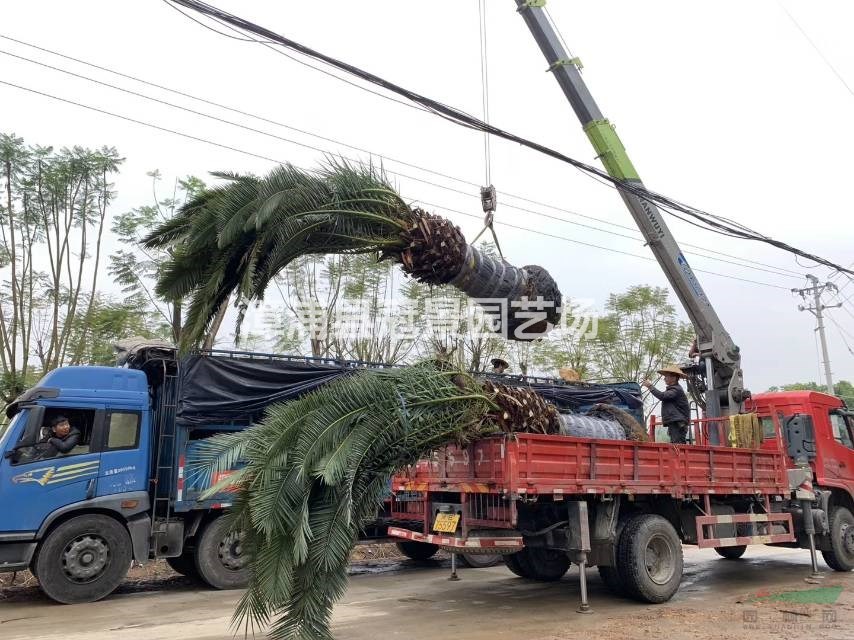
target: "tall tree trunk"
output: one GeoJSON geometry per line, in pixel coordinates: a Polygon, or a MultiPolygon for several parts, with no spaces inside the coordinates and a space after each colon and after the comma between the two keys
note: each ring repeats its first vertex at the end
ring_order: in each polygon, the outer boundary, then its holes
{"type": "Polygon", "coordinates": [[[172,302],[172,308],[171,325],[172,337],[175,344],[179,344],[181,339],[182,327],[182,304],[181,300],[176,300],[172,302]]]}
{"type": "Polygon", "coordinates": [[[203,342],[202,347],[203,350],[209,350],[213,349],[216,339],[218,333],[228,309],[227,301],[219,309],[210,326],[210,328],[203,342]]]}
{"type": "Polygon", "coordinates": [[[11,350],[9,368],[13,378],[16,379],[18,331],[19,320],[18,313],[18,276],[17,253],[12,193],[12,169],[11,158],[5,162],[6,176],[7,213],[9,224],[9,241],[11,276],[11,292],[13,313],[11,320],[11,333],[9,337],[11,350]]]}

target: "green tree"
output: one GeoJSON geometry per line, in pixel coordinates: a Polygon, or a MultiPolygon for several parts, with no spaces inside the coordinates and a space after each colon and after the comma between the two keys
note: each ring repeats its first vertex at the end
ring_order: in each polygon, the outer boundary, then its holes
{"type": "Polygon", "coordinates": [[[562,318],[562,325],[554,330],[545,338],[537,344],[531,358],[531,364],[535,370],[549,377],[555,377],[560,368],[567,367],[577,371],[581,380],[592,380],[598,376],[594,353],[596,344],[592,341],[598,327],[598,318],[593,314],[593,310],[570,300],[565,300],[562,318]]]}
{"type": "Polygon", "coordinates": [[[103,235],[107,210],[115,194],[110,180],[123,160],[114,148],[105,147],[95,150],[80,147],[64,148],[56,152],[52,147],[27,146],[22,139],[12,134],[0,134],[0,168],[4,190],[0,206],[0,265],[6,276],[0,295],[0,365],[3,371],[3,399],[7,401],[25,388],[33,368],[33,358],[37,359],[36,370],[47,371],[62,364],[80,362],[91,336],[90,329],[97,296],[103,235]]]}
{"type": "Polygon", "coordinates": [[[84,346],[77,363],[91,365],[115,365],[115,353],[113,345],[120,340],[131,337],[135,337],[168,339],[170,332],[170,326],[164,322],[157,323],[155,315],[138,312],[146,301],[133,299],[118,301],[102,295],[97,295],[85,326],[83,318],[78,318],[71,330],[73,335],[85,334],[88,338],[83,342],[84,346]]]}
{"type": "MultiPolygon", "coordinates": [[[[786,391],[805,390],[816,391],[826,393],[826,385],[821,385],[815,382],[799,382],[776,386],[772,386],[767,390],[771,392],[786,391]]],[[[834,383],[834,394],[844,400],[849,404],[854,403],[854,385],[847,380],[841,380],[834,383]]]]}
{"type": "Polygon", "coordinates": [[[322,357],[348,358],[393,363],[402,362],[408,355],[414,343],[413,337],[397,333],[393,307],[397,286],[392,265],[378,261],[375,255],[306,256],[292,261],[274,281],[285,306],[267,315],[266,324],[273,336],[276,349],[322,357]]]}
{"type": "Polygon", "coordinates": [[[597,372],[603,379],[640,382],[648,378],[655,378],[655,372],[663,366],[680,360],[686,355],[694,336],[693,327],[679,320],[674,306],[668,302],[668,289],[643,285],[630,287],[625,293],[610,295],[605,307],[605,313],[598,321],[598,333],[591,341],[597,372]]]}
{"type": "MultiPolygon", "coordinates": [[[[177,208],[198,194],[205,186],[201,180],[192,176],[174,180],[171,196],[163,198],[158,195],[158,184],[162,179],[160,172],[156,170],[147,174],[152,180],[152,204],[137,207],[114,218],[111,230],[124,246],[110,256],[109,272],[127,295],[129,300],[142,300],[145,308],[149,308],[171,326],[171,339],[177,343],[180,339],[182,326],[182,298],[165,298],[155,293],[155,286],[165,263],[172,257],[172,248],[146,248],[140,240],[158,226],[167,223],[173,219],[177,208]]],[[[222,312],[206,338],[204,347],[211,348],[225,311],[224,306],[222,312]]]]}

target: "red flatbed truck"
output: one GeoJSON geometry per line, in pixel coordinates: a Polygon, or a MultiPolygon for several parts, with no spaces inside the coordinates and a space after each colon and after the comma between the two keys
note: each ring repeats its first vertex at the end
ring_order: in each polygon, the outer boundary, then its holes
{"type": "Polygon", "coordinates": [[[562,578],[572,562],[597,567],[610,590],[648,602],[664,602],[676,592],[682,575],[682,543],[714,548],[725,558],[739,558],[752,543],[809,548],[811,536],[831,568],[847,572],[854,568],[854,419],[839,398],[814,391],[759,394],[749,402],[762,423],[762,446],[742,448],[709,444],[710,435],[729,427],[729,418],[696,419],[692,426],[693,443],[688,445],[521,434],[488,437],[464,448],[449,446],[395,477],[392,517],[409,525],[389,528],[389,535],[462,553],[502,553],[509,569],[524,578],[547,581],[562,578]]]}
{"type": "Polygon", "coordinates": [[[389,528],[389,535],[469,553],[479,549],[504,552],[508,567],[523,578],[558,580],[573,562],[580,565],[581,610],[588,610],[584,567],[596,564],[610,589],[649,602],[664,602],[677,590],[682,572],[682,542],[714,547],[723,557],[738,558],[751,543],[810,547],[813,572],[817,572],[816,545],[831,568],[847,572],[854,568],[854,419],[840,398],[811,391],[753,395],[744,388],[740,348],[732,340],[636,170],[612,124],[603,115],[582,77],[580,60],[570,55],[544,9],[545,0],[514,0],[518,10],[605,169],[695,329],[696,341],[689,364],[683,366],[689,393],[704,415],[692,424],[692,444],[649,443],[520,434],[489,438],[464,448],[448,447],[396,478],[393,513],[410,526],[389,528]],[[754,431],[749,448],[727,446],[746,424],[755,427],[762,423],[762,439],[754,431]]]}

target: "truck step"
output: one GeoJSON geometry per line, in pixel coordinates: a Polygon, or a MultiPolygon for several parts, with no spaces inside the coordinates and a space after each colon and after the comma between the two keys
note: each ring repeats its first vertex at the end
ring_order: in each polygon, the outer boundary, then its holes
{"type": "Polygon", "coordinates": [[[722,547],[789,542],[796,541],[791,514],[787,513],[774,513],[770,514],[745,514],[702,516],[696,517],[697,539],[698,548],[722,547]],[[715,526],[720,525],[728,525],[733,526],[740,524],[754,524],[754,529],[762,532],[751,536],[740,536],[716,537],[715,526]],[[773,533],[775,525],[782,525],[786,529],[785,533],[773,533]]]}
{"type": "Polygon", "coordinates": [[[425,534],[407,529],[395,527],[388,527],[388,534],[389,538],[400,538],[411,541],[437,545],[441,548],[451,552],[460,553],[481,553],[485,552],[501,554],[510,554],[518,552],[524,548],[524,542],[522,536],[492,537],[479,537],[459,538],[451,535],[425,534]]]}

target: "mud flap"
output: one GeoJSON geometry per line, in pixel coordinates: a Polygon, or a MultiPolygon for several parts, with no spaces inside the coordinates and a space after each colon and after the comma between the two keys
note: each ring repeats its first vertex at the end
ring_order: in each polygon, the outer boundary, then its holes
{"type": "Polygon", "coordinates": [[[146,563],[149,559],[151,524],[151,520],[147,514],[140,514],[127,521],[127,527],[131,537],[133,558],[137,563],[146,563]]]}

